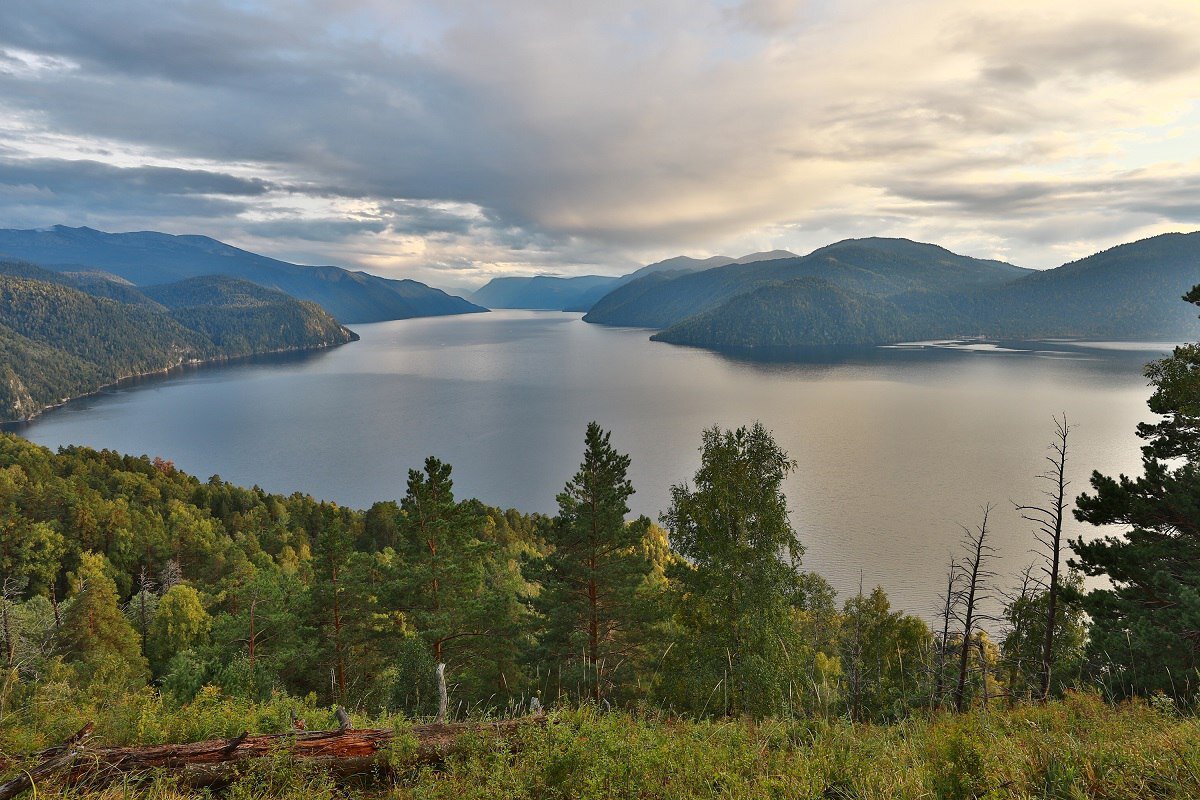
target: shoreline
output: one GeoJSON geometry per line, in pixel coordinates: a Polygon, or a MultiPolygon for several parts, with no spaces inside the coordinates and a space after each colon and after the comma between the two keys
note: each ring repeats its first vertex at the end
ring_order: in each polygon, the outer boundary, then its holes
{"type": "Polygon", "coordinates": [[[304,347],[286,347],[238,355],[216,356],[204,359],[188,359],[167,367],[121,376],[116,380],[97,387],[87,392],[63,398],[57,402],[44,405],[35,413],[18,419],[0,420],[0,432],[17,432],[41,419],[46,414],[83,400],[97,396],[109,390],[121,388],[148,379],[166,380],[177,373],[227,365],[253,359],[294,354],[317,353],[357,342],[361,339],[357,333],[350,331],[353,336],[349,341],[323,344],[304,347]]]}

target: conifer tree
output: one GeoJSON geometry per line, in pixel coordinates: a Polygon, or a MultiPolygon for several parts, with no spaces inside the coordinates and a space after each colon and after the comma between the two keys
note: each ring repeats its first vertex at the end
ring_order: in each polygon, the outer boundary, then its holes
{"type": "MultiPolygon", "coordinates": [[[[1077,556],[1072,563],[1090,577],[1106,576],[1112,584],[1092,590],[1082,598],[1083,607],[1092,620],[1089,645],[1090,662],[1116,696],[1164,691],[1186,701],[1198,692],[1197,669],[1200,665],[1200,343],[1176,347],[1172,356],[1149,364],[1145,372],[1155,389],[1148,403],[1151,411],[1162,416],[1160,422],[1139,424],[1137,434],[1147,442],[1142,449],[1142,475],[1138,478],[1105,476],[1095,471],[1090,479],[1093,493],[1080,496],[1075,513],[1079,520],[1099,526],[1119,525],[1129,529],[1122,534],[1085,541],[1082,537],[1070,542],[1077,556]]],[[[1200,306],[1200,285],[1183,297],[1186,301],[1200,306]]]]}
{"type": "Polygon", "coordinates": [[[644,545],[651,523],[644,515],[630,524],[625,521],[634,489],[627,476],[630,458],[611,447],[610,434],[593,421],[586,429],[584,457],[579,469],[557,497],[559,511],[546,533],[551,552],[533,565],[532,573],[541,581],[541,593],[533,600],[544,626],[539,639],[538,652],[553,679],[557,693],[570,692],[578,687],[579,694],[600,702],[618,691],[622,675],[640,661],[654,609],[643,591],[654,568],[644,545]]]}
{"type": "MultiPolygon", "coordinates": [[[[429,456],[422,471],[409,470],[407,492],[401,503],[403,551],[395,572],[396,603],[428,647],[435,665],[444,665],[437,672],[438,682],[445,682],[447,669],[452,675],[470,664],[479,638],[495,634],[494,595],[488,588],[487,566],[497,547],[480,536],[484,520],[469,508],[454,501],[451,466],[429,456]]],[[[444,693],[438,716],[445,716],[444,693]]]]}
{"type": "Polygon", "coordinates": [[[314,621],[326,644],[321,662],[329,666],[331,691],[340,701],[345,702],[348,684],[347,671],[351,618],[348,614],[347,597],[350,590],[350,566],[354,555],[352,534],[336,509],[331,508],[326,511],[326,520],[316,540],[313,586],[310,597],[314,608],[314,621]]]}
{"type": "Polygon", "coordinates": [[[132,685],[144,682],[148,676],[146,660],[141,654],[139,638],[133,627],[120,610],[116,585],[107,572],[105,556],[86,551],[80,557],[80,564],[73,581],[77,593],[64,615],[60,633],[60,650],[65,659],[78,665],[82,677],[87,681],[101,674],[117,683],[132,685]]]}

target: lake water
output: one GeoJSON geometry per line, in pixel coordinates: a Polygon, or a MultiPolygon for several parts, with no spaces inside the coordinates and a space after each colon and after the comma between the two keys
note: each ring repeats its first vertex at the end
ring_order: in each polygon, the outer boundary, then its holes
{"type": "MultiPolygon", "coordinates": [[[[747,359],[648,341],[648,331],[589,326],[576,313],[504,312],[355,326],[362,340],[327,352],[201,369],[108,392],[58,409],[20,431],[31,440],[53,447],[72,443],[166,457],[189,472],[286,493],[298,491],[358,507],[403,495],[406,472],[432,453],[453,465],[457,494],[527,511],[553,512],[555,495],[578,466],[586,423],[594,419],[613,431],[613,444],[632,456],[633,510],[655,517],[667,506],[670,484],[688,480],[698,465],[701,429],[762,421],[800,466],[785,486],[809,567],[823,573],[843,594],[879,583],[898,607],[927,617],[933,613],[947,557],[985,502],[995,503],[994,527],[1001,574],[1014,574],[1032,559],[1030,529],[1012,509],[1012,501],[1035,501],[1053,414],[1066,411],[1072,425],[1070,470],[1074,492],[1085,490],[1090,470],[1138,472],[1140,461],[1134,425],[1148,416],[1142,365],[1166,349],[1155,344],[982,345],[877,348],[815,363],[747,359]]],[[[1069,534],[1094,533],[1071,521],[1069,534]]]]}

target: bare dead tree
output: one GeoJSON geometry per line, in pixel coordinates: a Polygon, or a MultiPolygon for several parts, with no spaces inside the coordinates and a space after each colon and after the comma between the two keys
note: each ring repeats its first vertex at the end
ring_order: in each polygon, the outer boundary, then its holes
{"type": "Polygon", "coordinates": [[[988,668],[988,659],[983,632],[977,632],[974,642],[976,646],[980,663],[981,677],[981,684],[983,704],[983,708],[986,712],[990,705],[990,698],[988,682],[989,675],[988,668]]]}
{"type": "Polygon", "coordinates": [[[10,672],[17,667],[17,651],[16,634],[14,630],[12,608],[24,590],[27,584],[27,579],[9,575],[4,577],[3,581],[0,585],[0,631],[3,635],[5,647],[5,660],[6,668],[10,672]]]}
{"type": "Polygon", "coordinates": [[[160,589],[164,594],[174,586],[182,582],[183,578],[183,574],[181,565],[178,559],[172,558],[166,562],[159,574],[160,589]]]}
{"type": "Polygon", "coordinates": [[[954,696],[954,705],[957,713],[964,712],[966,701],[966,687],[972,638],[976,627],[982,622],[994,619],[979,610],[990,601],[990,581],[996,575],[987,566],[995,557],[995,551],[988,542],[989,520],[993,505],[984,505],[982,522],[974,529],[963,526],[963,546],[968,555],[961,568],[965,585],[961,595],[961,605],[962,637],[960,649],[959,674],[954,696]]]}
{"type": "Polygon", "coordinates": [[[1046,500],[1040,505],[1016,505],[1022,517],[1036,526],[1035,535],[1045,561],[1047,602],[1040,668],[1039,701],[1044,702],[1049,698],[1054,647],[1054,632],[1058,608],[1059,576],[1062,557],[1062,536],[1067,493],[1070,482],[1065,479],[1068,454],[1068,441],[1070,428],[1065,411],[1060,417],[1054,417],[1054,437],[1046,457],[1049,467],[1037,477],[1050,485],[1042,492],[1046,500]]]}
{"type": "Polygon", "coordinates": [[[958,595],[957,587],[959,576],[959,568],[955,558],[951,556],[947,570],[946,585],[946,590],[939,613],[942,623],[940,638],[937,644],[935,671],[934,689],[931,698],[931,707],[936,707],[941,705],[944,695],[946,656],[949,648],[950,626],[953,618],[958,595]]]}
{"type": "Polygon", "coordinates": [[[149,596],[154,594],[157,588],[147,565],[143,565],[139,571],[138,578],[138,592],[136,598],[135,614],[141,639],[141,651],[143,656],[148,655],[148,632],[152,614],[154,610],[150,607],[149,596]]]}

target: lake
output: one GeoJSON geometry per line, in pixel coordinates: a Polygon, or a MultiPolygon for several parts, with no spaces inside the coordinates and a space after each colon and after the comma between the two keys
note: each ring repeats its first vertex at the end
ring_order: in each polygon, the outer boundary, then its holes
{"type": "MultiPolygon", "coordinates": [[[[1070,473],[1073,493],[1085,490],[1090,470],[1138,472],[1140,463],[1135,424],[1149,416],[1142,365],[1168,348],[1150,343],[963,343],[868,349],[798,364],[781,354],[755,359],[649,342],[647,331],[589,326],[575,313],[502,311],[485,314],[353,326],[362,340],[330,351],[199,369],[121,387],[53,411],[19,432],[44,445],[80,444],[172,459],[182,470],[284,493],[299,491],[358,507],[403,495],[407,471],[432,453],[453,465],[456,492],[494,505],[548,513],[581,459],[585,424],[594,419],[613,431],[614,445],[632,456],[633,510],[655,518],[667,505],[670,485],[688,480],[698,466],[701,429],[763,421],[799,465],[785,486],[809,567],[825,575],[841,593],[882,584],[898,607],[927,617],[933,614],[947,558],[984,503],[997,504],[993,519],[1000,574],[1013,575],[1032,560],[1030,527],[1012,509],[1012,503],[1039,500],[1037,479],[1052,433],[1051,415],[1066,411],[1072,424],[1070,473]]],[[[1096,533],[1071,521],[1068,535],[1096,533]]]]}

